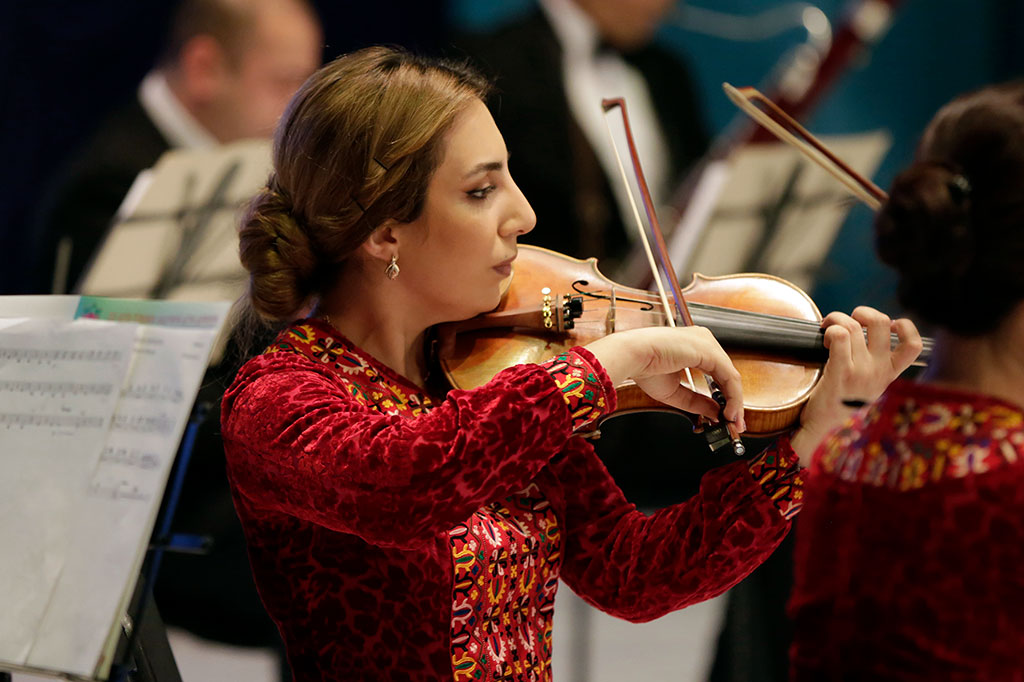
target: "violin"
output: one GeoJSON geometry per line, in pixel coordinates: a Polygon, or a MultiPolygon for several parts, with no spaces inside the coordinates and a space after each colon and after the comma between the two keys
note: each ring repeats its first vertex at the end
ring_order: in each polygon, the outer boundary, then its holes
{"type": "MultiPolygon", "coordinates": [[[[601,273],[596,259],[581,260],[538,247],[520,245],[511,280],[496,310],[461,322],[448,323],[439,329],[438,361],[451,386],[465,390],[484,384],[502,369],[516,364],[544,362],[559,353],[617,331],[668,323],[653,293],[616,284],[601,273]]],[[[709,328],[729,355],[740,374],[744,393],[744,413],[748,436],[774,436],[792,428],[820,375],[828,355],[820,325],[822,315],[807,293],[786,280],[766,274],[741,274],[718,277],[695,276],[683,291],[694,323],[709,328]]],[[[642,411],[663,411],[684,414],[696,425],[699,418],[653,400],[629,380],[616,387],[617,409],[605,418],[642,411]]],[[[930,350],[930,340],[926,340],[920,363],[930,350]]],[[[697,390],[709,396],[709,389],[697,383],[697,390]]]]}
{"type": "MultiPolygon", "coordinates": [[[[489,381],[498,371],[514,364],[542,362],[559,353],[617,331],[647,326],[699,324],[710,329],[739,371],[744,393],[744,418],[749,436],[773,436],[793,428],[827,361],[821,313],[808,295],[790,282],[767,274],[744,274],[710,278],[697,274],[685,289],[680,286],[670,260],[636,150],[623,99],[609,99],[601,102],[606,114],[621,115],[621,139],[618,143],[611,122],[608,130],[658,293],[616,284],[599,271],[596,259],[580,260],[535,247],[521,245],[511,282],[496,310],[469,320],[441,325],[438,360],[450,384],[456,388],[473,388],[489,381]],[[621,157],[631,160],[634,175],[630,179],[621,157]]],[[[876,207],[886,199],[885,193],[837,159],[804,129],[752,89],[725,88],[731,98],[761,124],[792,139],[797,132],[816,146],[804,145],[859,198],[876,207]]],[[[731,443],[735,455],[746,451],[734,427],[720,413],[717,425],[695,415],[687,414],[696,429],[703,432],[712,451],[731,443]]],[[[682,412],[652,399],[631,381],[616,386],[617,410],[605,417],[647,410],[682,412]]],[[[710,396],[724,408],[725,400],[714,381],[706,376],[706,387],[693,380],[689,369],[685,371],[691,389],[710,396]]],[[[922,364],[931,353],[931,339],[923,339],[924,349],[916,362],[922,364]]]]}

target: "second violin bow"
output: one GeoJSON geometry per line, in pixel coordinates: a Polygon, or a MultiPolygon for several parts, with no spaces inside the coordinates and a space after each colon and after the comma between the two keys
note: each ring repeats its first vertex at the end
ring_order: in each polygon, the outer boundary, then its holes
{"type": "Polygon", "coordinates": [[[732,102],[753,119],[781,140],[793,146],[835,178],[854,196],[877,212],[888,197],[885,191],[850,167],[800,124],[754,87],[737,88],[728,83],[723,83],[723,89],[732,102]]]}

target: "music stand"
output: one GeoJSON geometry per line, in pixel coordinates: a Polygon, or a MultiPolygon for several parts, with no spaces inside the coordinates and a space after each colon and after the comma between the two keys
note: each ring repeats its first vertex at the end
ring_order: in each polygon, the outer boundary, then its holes
{"type": "Polygon", "coordinates": [[[245,140],[209,149],[167,151],[152,168],[140,174],[119,211],[112,226],[77,287],[80,293],[99,296],[203,301],[235,300],[244,289],[245,273],[238,259],[237,223],[242,208],[266,181],[271,169],[270,143],[266,140],[245,140]]]}
{"type": "Polygon", "coordinates": [[[0,623],[9,636],[3,667],[76,679],[107,679],[149,682],[181,682],[165,632],[150,593],[163,550],[203,551],[203,539],[168,535],[196,433],[206,408],[192,406],[215,338],[223,326],[229,305],[66,297],[0,297],[0,316],[5,329],[0,350],[6,359],[0,390],[0,419],[9,438],[7,506],[15,514],[4,531],[12,556],[2,564],[13,609],[0,623]],[[51,512],[52,500],[62,501],[51,512]]]}
{"type": "MultiPolygon", "coordinates": [[[[762,272],[782,277],[805,289],[809,288],[853,203],[843,188],[829,175],[803,158],[795,149],[781,143],[764,143],[741,148],[726,160],[713,164],[706,172],[691,202],[694,211],[688,211],[677,224],[668,239],[670,255],[680,274],[697,272],[710,276],[747,272],[762,272]]],[[[857,170],[868,177],[875,171],[892,143],[885,130],[863,133],[822,137],[857,170]]]]}

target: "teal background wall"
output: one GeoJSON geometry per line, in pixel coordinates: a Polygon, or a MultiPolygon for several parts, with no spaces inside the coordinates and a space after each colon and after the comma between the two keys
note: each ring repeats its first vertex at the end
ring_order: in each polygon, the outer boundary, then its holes
{"type": "MultiPolygon", "coordinates": [[[[937,108],[956,94],[989,83],[1020,76],[1024,67],[1024,3],[1017,0],[907,0],[898,7],[889,31],[868,55],[856,60],[804,123],[816,134],[831,134],[888,128],[894,143],[874,179],[885,189],[898,171],[910,161],[918,135],[937,108]]],[[[739,85],[761,85],[780,56],[806,37],[798,28],[759,43],[732,42],[667,25],[661,29],[656,39],[688,61],[700,86],[707,118],[712,131],[721,131],[736,110],[720,91],[723,80],[739,85]]],[[[813,295],[821,308],[849,310],[862,302],[898,314],[892,274],[874,259],[871,242],[871,210],[859,206],[853,209],[820,273],[813,295]]],[[[484,29],[529,10],[534,0],[453,0],[449,6],[451,23],[464,29],[484,29]]],[[[750,15],[785,3],[760,0],[706,0],[693,4],[720,11],[750,15]]],[[[830,19],[834,29],[841,23],[850,6],[845,0],[820,0],[815,3],[830,19]]]]}

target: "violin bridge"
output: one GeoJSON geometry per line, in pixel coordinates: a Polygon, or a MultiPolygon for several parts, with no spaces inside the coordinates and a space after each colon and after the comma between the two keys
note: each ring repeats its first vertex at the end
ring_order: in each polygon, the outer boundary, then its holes
{"type": "Polygon", "coordinates": [[[615,332],[616,328],[616,321],[615,317],[616,309],[616,293],[613,285],[610,290],[609,300],[610,304],[606,316],[605,324],[606,328],[606,334],[611,334],[615,332]]]}

